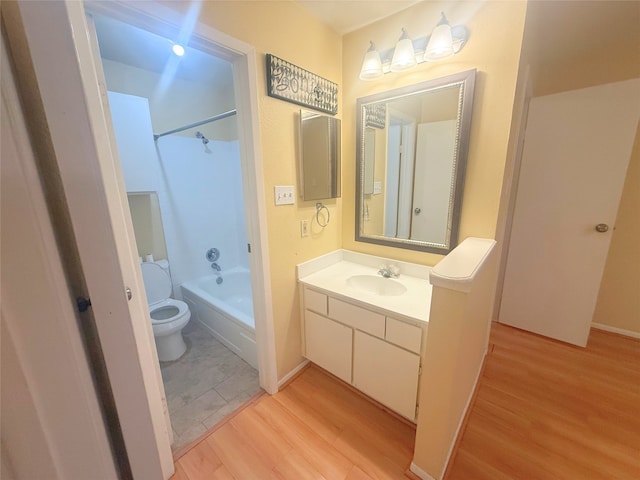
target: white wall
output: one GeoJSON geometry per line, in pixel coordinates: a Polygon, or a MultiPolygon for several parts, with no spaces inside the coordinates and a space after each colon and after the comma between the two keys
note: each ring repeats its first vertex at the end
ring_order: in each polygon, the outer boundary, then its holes
{"type": "MultiPolygon", "coordinates": [[[[149,100],[152,122],[155,133],[165,132],[184,125],[190,124],[235,108],[231,63],[228,66],[228,71],[217,79],[215,84],[191,81],[173,77],[167,86],[166,79],[161,74],[108,60],[102,58],[103,67],[108,90],[143,97],[149,100]]],[[[226,119],[182,132],[176,135],[193,137],[198,129],[210,139],[223,140],[237,140],[236,123],[234,116],[226,119]]]]}
{"type": "Polygon", "coordinates": [[[148,99],[114,92],[109,92],[109,101],[127,192],[154,191],[158,194],[175,295],[180,296],[179,284],[211,273],[210,263],[205,258],[206,249],[215,247],[220,250],[221,256],[218,262],[224,271],[237,266],[248,268],[247,244],[238,142],[210,141],[206,146],[198,139],[180,136],[167,136],[161,138],[154,144],[148,99]]]}

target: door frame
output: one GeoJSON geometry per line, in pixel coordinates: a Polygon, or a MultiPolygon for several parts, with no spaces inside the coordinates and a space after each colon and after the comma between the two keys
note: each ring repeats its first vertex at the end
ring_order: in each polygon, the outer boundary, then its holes
{"type": "MultiPolygon", "coordinates": [[[[233,66],[234,93],[237,113],[238,135],[243,182],[243,190],[248,240],[251,246],[250,264],[260,379],[260,386],[271,395],[278,391],[278,386],[268,244],[262,153],[259,131],[259,119],[256,58],[255,47],[196,21],[187,45],[230,62],[233,66]]],[[[167,38],[177,37],[185,34],[181,30],[181,24],[190,20],[191,11],[187,16],[152,2],[113,2],[89,2],[85,4],[86,13],[109,17],[167,38]]]]}
{"type": "MultiPolygon", "coordinates": [[[[170,428],[165,419],[166,402],[146,303],[123,181],[111,124],[96,67],[91,45],[84,4],[70,0],[62,2],[19,2],[18,6],[38,84],[82,266],[91,298],[96,325],[134,478],[169,478],[173,472],[173,460],[170,449],[170,428]],[[124,285],[130,286],[134,296],[128,303],[124,285]]],[[[256,54],[253,47],[199,23],[195,23],[190,45],[229,60],[233,63],[236,86],[236,104],[245,201],[246,208],[247,232],[252,248],[250,260],[255,312],[260,384],[270,394],[278,390],[268,253],[258,109],[256,54]]],[[[98,2],[87,4],[88,13],[106,15],[164,36],[176,35],[185,21],[185,15],[153,2],[98,2]]]]}

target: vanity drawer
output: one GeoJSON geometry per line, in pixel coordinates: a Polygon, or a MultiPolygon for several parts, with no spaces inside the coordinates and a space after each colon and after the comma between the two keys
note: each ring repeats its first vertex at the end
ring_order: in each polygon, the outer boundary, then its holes
{"type": "Polygon", "coordinates": [[[380,338],[384,338],[385,326],[385,319],[384,315],[364,309],[360,307],[352,305],[337,299],[329,297],[329,317],[344,324],[348,325],[359,330],[372,334],[380,338]]]}
{"type": "Polygon", "coordinates": [[[420,327],[399,321],[390,317],[386,317],[386,330],[385,339],[390,342],[411,351],[420,354],[422,330],[420,327]]]}
{"type": "Polygon", "coordinates": [[[305,309],[310,310],[323,315],[327,315],[327,295],[309,289],[305,287],[304,290],[304,303],[305,309]]]}

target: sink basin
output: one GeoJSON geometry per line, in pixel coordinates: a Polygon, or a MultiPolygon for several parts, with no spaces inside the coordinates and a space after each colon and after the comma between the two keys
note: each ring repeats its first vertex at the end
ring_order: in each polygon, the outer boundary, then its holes
{"type": "Polygon", "coordinates": [[[407,291],[406,287],[398,281],[380,276],[372,275],[353,275],[347,279],[347,284],[356,289],[365,292],[383,296],[396,296],[401,295],[407,291]]]}

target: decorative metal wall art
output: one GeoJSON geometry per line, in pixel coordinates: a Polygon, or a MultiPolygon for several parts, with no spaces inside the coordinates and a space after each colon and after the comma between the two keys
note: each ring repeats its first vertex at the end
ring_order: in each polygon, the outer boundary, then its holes
{"type": "Polygon", "coordinates": [[[381,103],[370,105],[364,106],[365,112],[365,126],[383,129],[385,128],[386,118],[386,105],[381,103]]]}
{"type": "Polygon", "coordinates": [[[338,88],[337,84],[273,55],[266,54],[267,87],[269,96],[334,115],[338,112],[338,88]]]}

